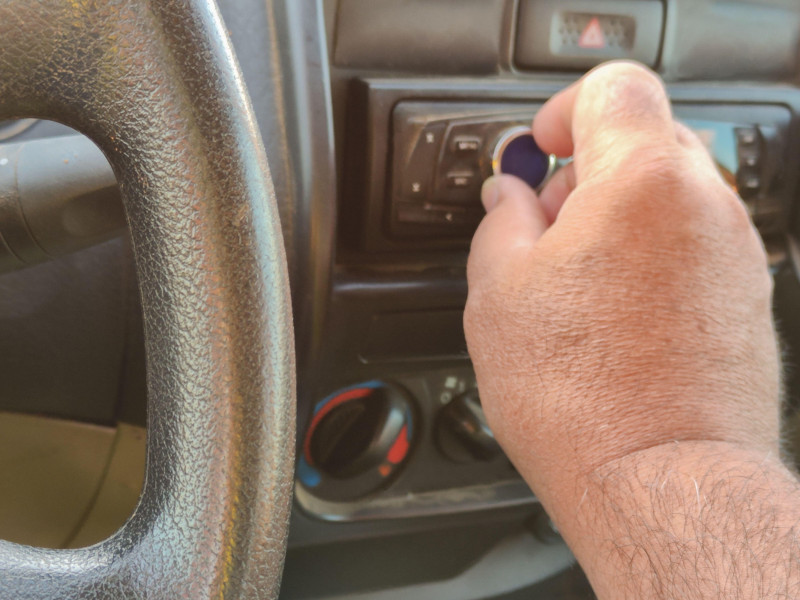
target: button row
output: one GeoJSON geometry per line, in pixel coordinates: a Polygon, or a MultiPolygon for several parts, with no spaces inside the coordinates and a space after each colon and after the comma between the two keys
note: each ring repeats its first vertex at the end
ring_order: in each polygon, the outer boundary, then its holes
{"type": "Polygon", "coordinates": [[[483,146],[482,138],[475,136],[451,136],[447,146],[450,150],[439,160],[439,147],[446,128],[446,123],[438,123],[429,125],[423,129],[405,172],[404,183],[404,200],[432,202],[434,195],[439,202],[469,203],[475,200],[474,194],[468,194],[479,186],[482,179],[478,159],[483,146]],[[446,190],[466,191],[466,194],[451,194],[446,190]],[[431,181],[437,173],[436,181],[431,181]],[[441,167],[436,170],[437,162],[441,167]]]}
{"type": "MultiPolygon", "coordinates": [[[[480,189],[482,182],[490,173],[484,167],[487,135],[485,123],[464,123],[442,120],[427,123],[420,127],[412,122],[406,126],[416,131],[406,143],[414,149],[409,153],[400,143],[395,146],[395,181],[393,185],[391,227],[393,234],[404,236],[440,235],[469,237],[479,223],[484,213],[480,200],[480,189]],[[404,156],[408,157],[404,164],[397,161],[404,156]]],[[[394,132],[402,142],[403,130],[394,132]]]]}
{"type": "Polygon", "coordinates": [[[487,140],[491,133],[485,123],[464,123],[454,122],[450,124],[446,145],[438,166],[435,185],[436,200],[450,204],[465,205],[480,208],[480,188],[483,180],[490,175],[487,162],[488,150],[486,146],[487,140]]]}
{"type": "MultiPolygon", "coordinates": [[[[485,115],[473,114],[463,118],[414,110],[416,105],[411,103],[394,111],[393,170],[388,223],[391,234],[396,237],[433,237],[444,236],[469,238],[485,213],[479,197],[482,182],[493,173],[492,162],[492,149],[507,130],[521,125],[529,127],[534,110],[530,109],[485,115]]],[[[461,107],[453,107],[452,111],[458,113],[461,107]]]]}
{"type": "Polygon", "coordinates": [[[743,199],[751,199],[758,195],[761,188],[760,166],[761,168],[761,137],[758,128],[753,126],[739,127],[735,129],[739,167],[736,176],[738,192],[743,199]]]}
{"type": "Polygon", "coordinates": [[[430,202],[435,199],[440,202],[474,203],[476,199],[474,192],[479,189],[482,178],[479,161],[480,155],[483,149],[483,140],[480,136],[458,135],[451,135],[444,156],[439,161],[439,151],[447,123],[435,123],[426,126],[419,135],[414,149],[406,166],[400,191],[403,201],[430,202]],[[449,194],[448,189],[456,192],[449,194]],[[438,162],[440,169],[436,168],[438,162]]]}

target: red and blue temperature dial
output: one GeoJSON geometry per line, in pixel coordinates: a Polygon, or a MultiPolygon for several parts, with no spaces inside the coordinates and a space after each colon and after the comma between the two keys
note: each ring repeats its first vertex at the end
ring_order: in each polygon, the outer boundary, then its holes
{"type": "Polygon", "coordinates": [[[373,380],[338,390],[316,404],[304,438],[297,473],[300,483],[316,495],[330,500],[350,500],[367,494],[387,485],[407,459],[413,440],[413,411],[409,396],[399,388],[381,381],[373,380]]]}

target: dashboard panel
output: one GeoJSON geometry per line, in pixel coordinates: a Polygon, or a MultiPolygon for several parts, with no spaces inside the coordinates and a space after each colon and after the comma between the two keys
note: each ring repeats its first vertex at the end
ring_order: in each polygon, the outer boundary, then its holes
{"type": "MultiPolygon", "coordinates": [[[[350,103],[363,122],[352,127],[350,172],[345,174],[347,202],[340,214],[345,227],[360,233],[349,237],[355,252],[369,255],[370,266],[343,267],[334,285],[328,345],[334,350],[324,358],[325,372],[336,373],[322,394],[331,399],[357,385],[386,380],[405,391],[410,405],[409,420],[417,434],[409,443],[413,449],[393,466],[383,485],[366,494],[354,479],[351,495],[340,492],[337,505],[310,483],[321,475],[311,465],[310,455],[301,456],[296,494],[300,506],[319,518],[334,520],[400,518],[522,504],[532,499],[508,463],[500,458],[473,457],[455,461],[441,442],[442,417],[477,387],[468,362],[461,321],[465,293],[463,267],[446,266],[452,252],[464,251],[481,217],[480,183],[490,172],[491,144],[508,129],[530,122],[539,105],[556,90],[545,85],[507,81],[474,87],[468,83],[405,79],[369,79],[352,82],[350,103]],[[427,250],[424,275],[393,261],[420,253],[427,250]],[[399,218],[407,205],[438,216],[410,223],[399,218]],[[470,173],[470,186],[453,189],[447,177],[453,172],[470,173]],[[458,212],[474,216],[447,220],[446,215],[458,212]],[[471,142],[466,152],[457,148],[459,139],[471,142]]],[[[706,143],[726,181],[741,194],[772,255],[776,268],[786,257],[787,217],[797,182],[784,169],[796,151],[796,97],[790,93],[767,94],[757,88],[717,87],[712,93],[699,87],[671,86],[676,116],[695,130],[706,143]],[[734,90],[739,101],[727,99],[734,90]]],[[[339,425],[344,440],[367,429],[381,436],[381,423],[355,421],[339,425]]],[[[468,454],[475,441],[467,438],[462,444],[468,454]]],[[[315,431],[309,425],[304,443],[314,438],[315,431]]],[[[344,490],[348,483],[340,478],[337,487],[344,490]]]]}
{"type": "MultiPolygon", "coordinates": [[[[350,103],[359,107],[366,123],[353,127],[354,137],[348,156],[362,154],[351,163],[352,173],[347,173],[345,195],[351,204],[343,219],[354,219],[354,227],[360,228],[360,249],[366,252],[402,252],[466,247],[481,217],[480,183],[492,173],[492,156],[505,132],[530,124],[539,106],[560,87],[545,84],[505,81],[482,84],[479,89],[462,82],[434,83],[424,80],[370,79],[353,82],[350,103]],[[474,151],[458,151],[454,145],[460,138],[475,143],[474,151]],[[466,176],[468,183],[454,189],[452,181],[453,174],[466,176]]],[[[706,143],[726,181],[743,197],[757,226],[765,236],[781,235],[795,180],[783,176],[790,150],[789,137],[795,108],[790,94],[781,100],[765,95],[762,100],[729,100],[731,92],[744,99],[746,92],[741,88],[715,91],[712,95],[702,89],[673,85],[671,89],[675,116],[695,130],[706,143]]]]}
{"type": "MultiPolygon", "coordinates": [[[[287,597],[385,598],[404,597],[501,598],[527,597],[590,598],[591,592],[546,518],[507,460],[490,452],[475,405],[474,376],[467,356],[460,316],[466,299],[465,265],[471,235],[480,219],[479,184],[492,169],[494,149],[506,130],[529,124],[538,107],[596,63],[613,57],[643,58],[665,78],[677,117],[697,131],[715,158],[726,181],[740,193],[767,246],[777,281],[794,282],[785,239],[794,232],[800,97],[792,82],[797,75],[797,57],[787,45],[800,29],[797,7],[789,3],[659,2],[541,2],[394,2],[344,0],[324,3],[338,195],[332,255],[331,288],[310,385],[300,399],[298,429],[300,462],[284,592],[287,597]],[[316,489],[304,463],[304,449],[317,411],[359,387],[377,384],[399,389],[412,408],[409,419],[413,424],[407,451],[381,482],[346,493],[347,478],[339,478],[336,496],[316,489]],[[511,567],[524,552],[519,546],[501,559],[511,569],[500,579],[482,570],[497,552],[523,539],[539,545],[527,555],[524,569],[511,567]],[[615,47],[581,48],[581,37],[591,25],[607,38],[616,31],[615,47]],[[697,24],[710,23],[742,41],[735,49],[718,33],[721,57],[697,24]],[[331,574],[312,583],[302,580],[301,570],[320,568],[342,550],[331,574]],[[443,545],[423,568],[408,557],[427,544],[443,545]],[[747,58],[757,37],[760,56],[771,60],[767,73],[747,58]],[[487,543],[481,534],[506,528],[506,534],[487,543]],[[773,45],[764,32],[773,21],[778,33],[773,45]],[[383,558],[395,560],[403,576],[382,564],[383,558]],[[475,543],[455,541],[468,530],[475,543]],[[519,43],[531,34],[534,48],[519,43]]],[[[392,443],[378,443],[385,431],[399,432],[378,418],[372,445],[364,441],[359,448],[372,456],[372,470],[390,464],[392,443]]],[[[783,299],[792,285],[776,290],[776,304],[786,307],[783,299]]],[[[343,410],[342,420],[365,424],[343,410]]],[[[335,409],[321,418],[337,418],[335,409]]]]}

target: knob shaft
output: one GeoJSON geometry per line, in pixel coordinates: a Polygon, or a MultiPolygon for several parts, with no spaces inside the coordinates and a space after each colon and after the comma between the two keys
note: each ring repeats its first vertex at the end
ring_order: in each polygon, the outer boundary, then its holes
{"type": "Polygon", "coordinates": [[[441,451],[450,458],[458,462],[465,462],[473,460],[480,460],[485,461],[493,459],[502,452],[486,420],[477,390],[471,390],[457,397],[442,408],[437,419],[437,441],[441,451]]]}

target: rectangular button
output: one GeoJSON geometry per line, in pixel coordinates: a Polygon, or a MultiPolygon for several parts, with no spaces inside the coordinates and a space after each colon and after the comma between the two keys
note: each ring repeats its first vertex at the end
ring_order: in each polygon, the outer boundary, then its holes
{"type": "Polygon", "coordinates": [[[409,223],[429,225],[448,225],[463,222],[462,216],[461,212],[450,210],[435,210],[428,206],[421,206],[401,204],[397,208],[397,221],[403,223],[409,223]]]}
{"type": "Polygon", "coordinates": [[[456,189],[468,189],[474,186],[477,180],[477,174],[473,171],[464,170],[462,171],[450,171],[446,176],[448,187],[456,189]]]}
{"type": "Polygon", "coordinates": [[[757,167],[759,163],[760,154],[757,148],[751,147],[740,146],[738,152],[740,168],[750,168],[757,167]]]}
{"type": "Polygon", "coordinates": [[[480,151],[482,144],[482,139],[477,136],[458,135],[453,138],[452,145],[452,152],[462,155],[467,155],[476,154],[480,151]]]}
{"type": "Polygon", "coordinates": [[[755,146],[759,140],[758,130],[754,127],[744,127],[736,129],[737,142],[741,146],[755,146]]]}
{"type": "Polygon", "coordinates": [[[396,221],[402,223],[425,224],[437,224],[438,222],[433,214],[425,210],[422,206],[410,205],[399,205],[396,210],[396,221]]]}
{"type": "Polygon", "coordinates": [[[520,0],[515,56],[516,64],[523,68],[550,68],[587,69],[609,59],[631,59],[653,66],[658,56],[661,41],[663,20],[663,4],[656,0],[541,0],[520,0]]]}
{"type": "Polygon", "coordinates": [[[737,175],[737,186],[739,194],[743,199],[750,199],[757,195],[761,187],[761,183],[759,175],[757,171],[753,169],[741,169],[737,175]]]}

